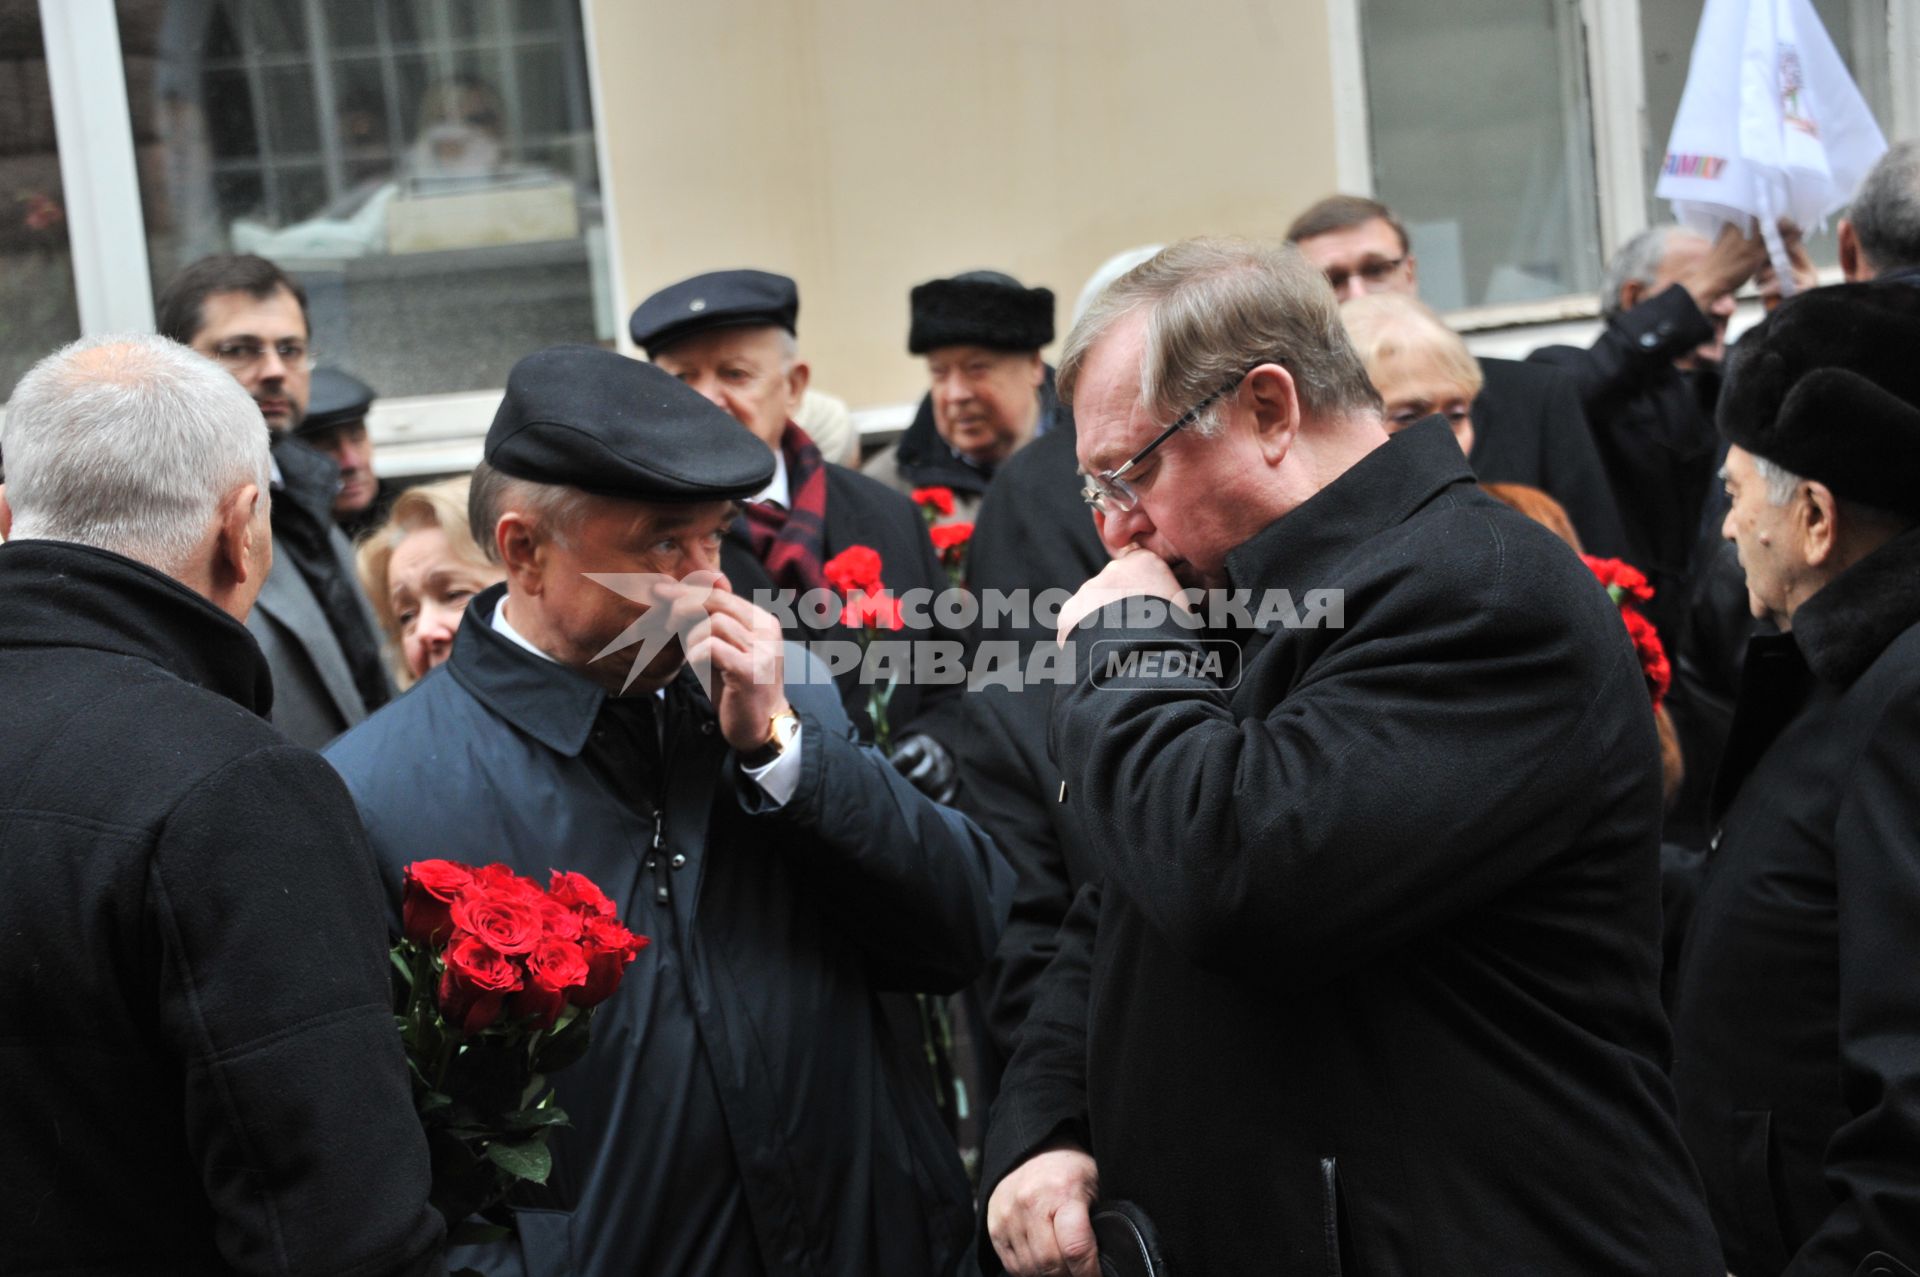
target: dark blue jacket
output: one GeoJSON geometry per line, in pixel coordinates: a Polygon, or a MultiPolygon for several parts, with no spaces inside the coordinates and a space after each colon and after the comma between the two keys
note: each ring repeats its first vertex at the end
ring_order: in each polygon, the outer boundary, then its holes
{"type": "MultiPolygon", "coordinates": [[[[964,1247],[972,1218],[967,1179],[929,1096],[899,1073],[904,1053],[886,1040],[873,1003],[876,989],[954,991],[973,979],[991,954],[1008,906],[1011,876],[989,840],[965,818],[924,798],[873,749],[857,745],[830,680],[788,686],[803,726],[801,779],[791,802],[778,810],[739,768],[697,683],[685,671],[668,695],[664,777],[636,776],[631,792],[617,793],[595,761],[605,693],[578,673],[517,648],[490,626],[501,588],[475,598],[447,664],[327,751],[357,800],[395,900],[404,864],[427,857],[504,862],[543,881],[552,867],[586,873],[616,901],[624,922],[653,941],[596,1017],[590,1054],[555,1080],[574,1127],[556,1134],[553,1191],[568,1211],[520,1211],[520,1260],[528,1273],[911,1274],[949,1272],[964,1247]],[[665,812],[660,846],[652,849],[654,802],[665,812]]],[[[481,1262],[512,1273],[512,1259],[481,1262]]]]}

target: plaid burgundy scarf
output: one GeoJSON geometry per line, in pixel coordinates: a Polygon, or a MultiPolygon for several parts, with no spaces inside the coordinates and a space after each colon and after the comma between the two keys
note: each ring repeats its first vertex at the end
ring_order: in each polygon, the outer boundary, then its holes
{"type": "Polygon", "coordinates": [[[789,508],[783,510],[766,501],[745,502],[749,538],[755,556],[763,563],[776,588],[791,588],[801,593],[817,588],[832,588],[823,573],[827,485],[827,473],[822,455],[806,433],[797,425],[788,421],[781,438],[781,452],[785,462],[789,489],[789,508]]]}

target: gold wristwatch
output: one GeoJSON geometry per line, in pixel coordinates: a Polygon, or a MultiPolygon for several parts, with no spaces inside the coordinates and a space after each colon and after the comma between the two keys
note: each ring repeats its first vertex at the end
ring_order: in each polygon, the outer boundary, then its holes
{"type": "Polygon", "coordinates": [[[780,758],[800,731],[800,720],[789,705],[769,717],[769,739],[757,748],[740,754],[740,763],[744,768],[755,769],[767,766],[780,758]]]}

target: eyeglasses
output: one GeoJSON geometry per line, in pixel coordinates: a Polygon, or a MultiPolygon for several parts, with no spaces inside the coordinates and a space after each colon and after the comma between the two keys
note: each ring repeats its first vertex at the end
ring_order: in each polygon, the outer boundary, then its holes
{"type": "MultiPolygon", "coordinates": [[[[1243,371],[1179,417],[1146,446],[1118,467],[1093,475],[1084,475],[1083,500],[1104,515],[1110,516],[1136,509],[1141,499],[1138,491],[1122,477],[1136,467],[1176,433],[1198,420],[1202,414],[1218,400],[1235,389],[1259,364],[1255,364],[1243,371]]],[[[1280,362],[1275,359],[1261,362],[1280,362]]]]}
{"type": "Polygon", "coordinates": [[[1376,258],[1368,259],[1352,272],[1338,267],[1327,270],[1325,276],[1333,290],[1338,294],[1343,291],[1353,277],[1357,276],[1370,285],[1378,285],[1389,279],[1406,264],[1407,257],[1403,255],[1392,259],[1376,258]]]}
{"type": "Polygon", "coordinates": [[[1463,403],[1456,403],[1444,408],[1415,404],[1404,408],[1389,415],[1388,422],[1393,430],[1403,429],[1431,415],[1442,415],[1453,428],[1457,429],[1470,418],[1470,406],[1463,403]]]}
{"type": "Polygon", "coordinates": [[[219,343],[212,351],[213,358],[230,370],[237,372],[245,371],[257,365],[265,356],[270,348],[287,367],[301,371],[311,370],[314,362],[313,352],[303,341],[287,339],[275,343],[270,347],[256,340],[238,340],[219,343]]]}

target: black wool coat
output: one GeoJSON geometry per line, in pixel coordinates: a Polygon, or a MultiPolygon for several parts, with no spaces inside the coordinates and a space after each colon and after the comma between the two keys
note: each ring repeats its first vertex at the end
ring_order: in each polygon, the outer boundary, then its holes
{"type": "MultiPolygon", "coordinates": [[[[923,516],[912,501],[872,478],[829,462],[823,559],[829,559],[855,545],[865,545],[881,554],[883,582],[898,599],[915,590],[931,601],[951,585],[931,543],[923,516]]],[[[970,632],[937,623],[938,612],[929,605],[924,609],[930,627],[909,629],[882,639],[955,645],[959,652],[957,673],[950,678],[927,665],[924,678],[900,681],[890,700],[887,714],[894,741],[907,732],[925,732],[950,745],[956,724],[972,640],[970,632]]],[[[753,551],[744,520],[738,520],[722,546],[722,567],[736,593],[751,599],[758,590],[774,591],[776,587],[753,551]]],[[[867,710],[872,680],[863,683],[860,666],[835,674],[844,709],[866,740],[874,739],[867,710]]],[[[793,642],[859,642],[859,632],[834,622],[814,628],[801,608],[795,607],[784,635],[793,642]]]]}
{"type": "Polygon", "coordinates": [[[1673,1073],[1684,1131],[1700,1169],[1730,1269],[1744,1277],[1871,1274],[1877,1252],[1920,1272],[1920,775],[1920,532],[1907,532],[1849,569],[1797,609],[1790,633],[1755,638],[1750,645],[1728,750],[1714,794],[1722,822],[1710,850],[1677,981],[1673,1073]]]}
{"type": "Polygon", "coordinates": [[[951,1272],[968,1242],[972,1217],[968,1179],[922,1079],[910,1073],[875,1004],[878,990],[958,991],[979,975],[1003,924],[1011,878],[990,841],[965,817],[924,797],[872,748],[859,745],[832,688],[805,678],[789,655],[787,695],[802,723],[798,788],[779,808],[740,769],[696,680],[684,669],[665,699],[659,762],[609,750],[605,692],[576,672],[518,647],[491,625],[505,588],[495,587],[472,600],[448,662],[326,751],[361,807],[397,915],[404,866],[415,859],[498,860],[543,882],[553,867],[586,873],[616,903],[619,918],[652,941],[595,1016],[589,1055],[554,1078],[558,1100],[574,1124],[553,1136],[552,1208],[517,1211],[518,1242],[472,1262],[486,1273],[594,1277],[686,1272],[716,1277],[880,1277],[951,1272]]]}
{"type": "Polygon", "coordinates": [[[1588,426],[1576,384],[1565,372],[1536,363],[1494,358],[1480,358],[1485,384],[1471,407],[1476,439],[1469,459],[1483,482],[1518,483],[1538,488],[1555,498],[1566,510],[1588,553],[1615,558],[1627,552],[1626,538],[1605,469],[1588,426]]]}
{"type": "Polygon", "coordinates": [[[60,542],[13,541],[0,553],[0,972],[0,1087],[9,1109],[0,1126],[0,1269],[12,1274],[443,1273],[441,1220],[428,1204],[428,1160],[390,1007],[386,928],[373,860],[345,789],[317,755],[291,744],[264,720],[272,695],[260,649],[240,624],[176,581],[116,554],[60,542]]]}
{"type": "MultiPolygon", "coordinates": [[[[1103,885],[1083,889],[1017,1044],[989,1130],[988,1177],[994,1180],[1053,1137],[1080,1141],[1098,1161],[1103,1195],[1137,1203],[1157,1222],[1169,1267],[1197,1273],[1720,1275],[1719,1256],[1660,1066],[1668,1038],[1659,1006],[1658,764],[1649,702],[1624,626],[1594,578],[1553,534],[1482,494],[1444,423],[1435,417],[1400,433],[1227,558],[1231,588],[1344,589],[1342,625],[1253,634],[1237,687],[1187,675],[1102,683],[1088,669],[1056,698],[1051,737],[1073,804],[1108,860],[1103,885]]],[[[1192,635],[1174,626],[1128,628],[1092,620],[1075,640],[1124,653],[1192,652],[1192,635]]]]}
{"type": "MultiPolygon", "coordinates": [[[[1070,413],[1062,406],[1051,429],[1012,457],[1002,468],[982,504],[967,559],[968,583],[976,591],[1027,592],[1030,606],[1045,590],[1063,591],[1069,595],[1104,567],[1109,557],[1095,530],[1092,508],[1083,500],[1075,450],[1076,435],[1070,413]]],[[[988,624],[983,616],[982,641],[1052,642],[1053,628],[1039,623],[1030,609],[1027,625],[1016,624],[1017,617],[988,624]]]]}
{"type": "Polygon", "coordinates": [[[1712,338],[1712,327],[1683,286],[1677,285],[1610,319],[1591,349],[1552,345],[1532,352],[1528,359],[1561,369],[1574,379],[1627,536],[1624,558],[1647,574],[1657,596],[1645,609],[1670,651],[1678,648],[1702,518],[1721,452],[1712,416],[1719,383],[1719,370],[1703,367],[1684,374],[1672,362],[1712,338]]]}

